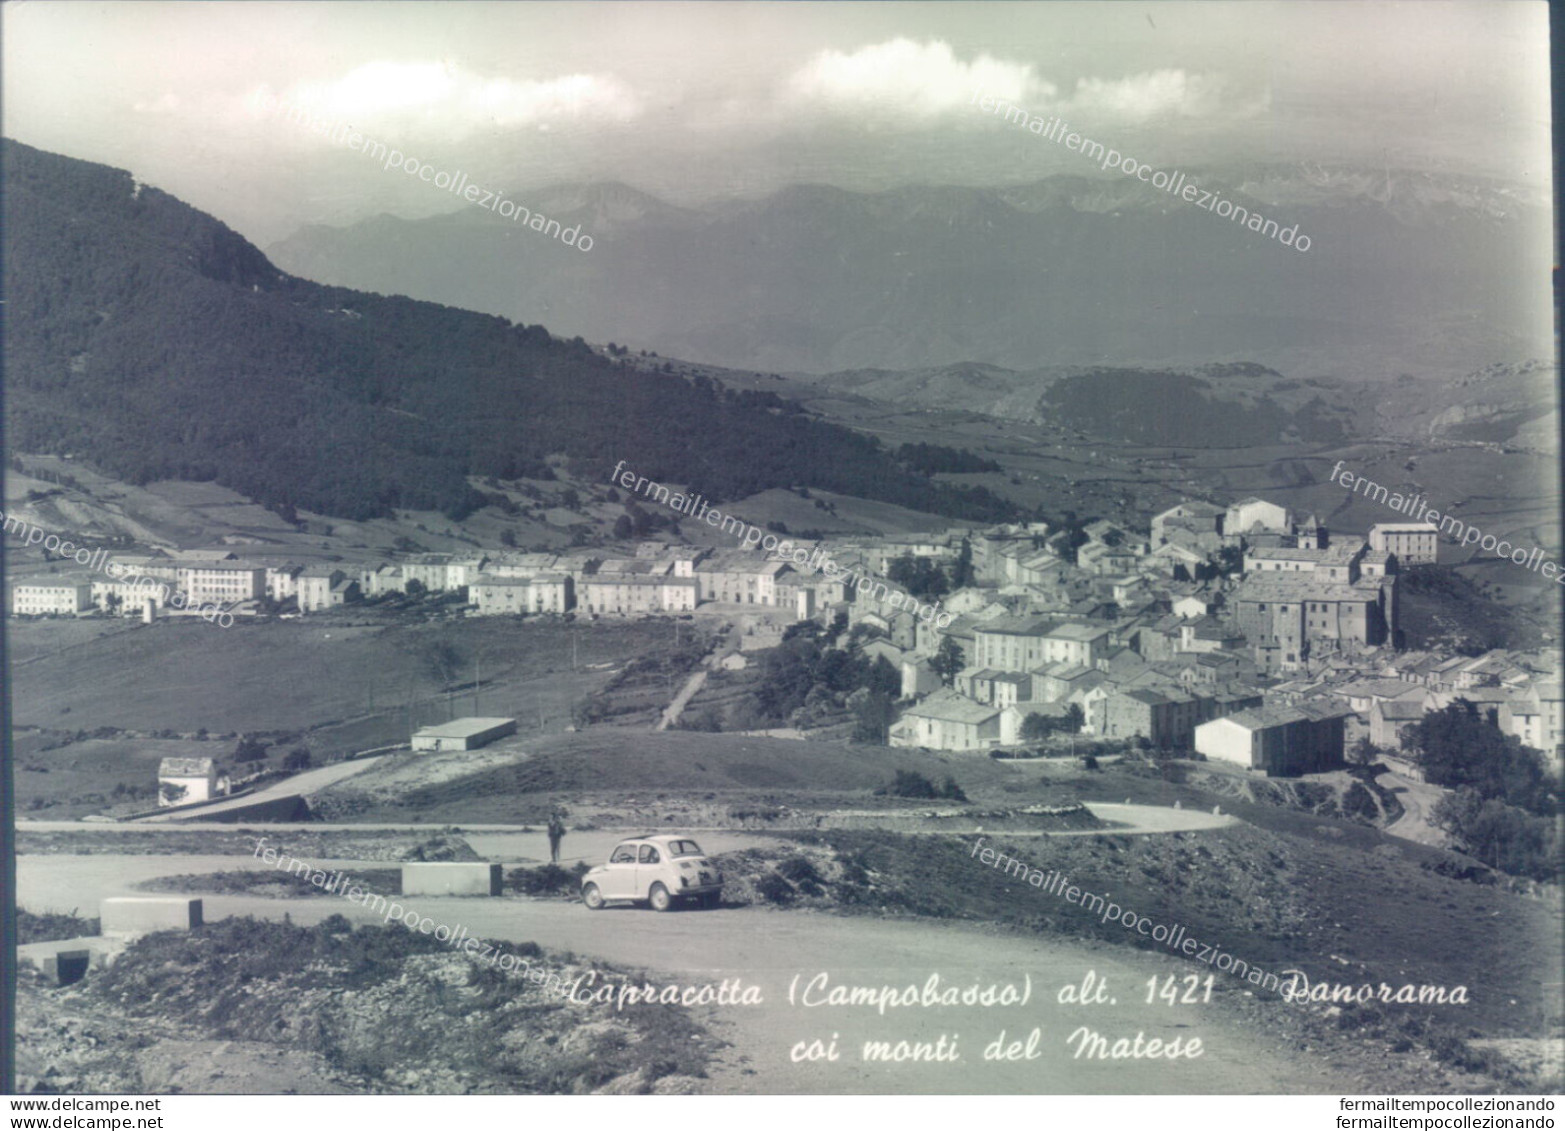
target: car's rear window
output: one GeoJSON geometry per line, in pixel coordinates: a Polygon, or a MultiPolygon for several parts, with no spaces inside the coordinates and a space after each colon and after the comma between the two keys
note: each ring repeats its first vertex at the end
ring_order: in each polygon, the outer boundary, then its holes
{"type": "Polygon", "coordinates": [[[699,846],[695,841],[686,839],[669,842],[670,857],[676,858],[688,856],[700,856],[704,854],[699,846]]]}

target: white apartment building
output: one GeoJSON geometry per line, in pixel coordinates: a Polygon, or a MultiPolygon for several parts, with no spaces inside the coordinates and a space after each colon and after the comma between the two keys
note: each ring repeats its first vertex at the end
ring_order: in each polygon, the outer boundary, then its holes
{"type": "Polygon", "coordinates": [[[201,563],[183,563],[178,566],[178,586],[186,595],[187,603],[204,604],[230,604],[261,599],[266,596],[266,569],[231,560],[201,563]]]}
{"type": "Polygon", "coordinates": [[[75,615],[93,607],[92,585],[89,581],[71,580],[45,580],[17,583],[12,589],[12,612],[16,615],[75,615]]]}

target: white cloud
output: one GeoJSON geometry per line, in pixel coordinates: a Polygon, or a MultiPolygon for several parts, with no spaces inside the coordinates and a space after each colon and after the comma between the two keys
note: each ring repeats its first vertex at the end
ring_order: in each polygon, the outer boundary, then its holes
{"type": "Polygon", "coordinates": [[[1136,124],[1159,118],[1211,119],[1251,116],[1269,107],[1269,94],[1242,95],[1224,75],[1163,69],[1116,79],[1080,78],[1068,97],[1030,64],[979,54],[968,63],[958,58],[949,44],[941,41],[920,42],[899,38],[849,52],[822,50],[787,80],[781,101],[793,109],[808,107],[840,112],[872,113],[918,126],[940,116],[967,112],[974,91],[1025,107],[1035,113],[1075,114],[1084,119],[1136,124]]]}
{"type": "Polygon", "coordinates": [[[1238,93],[1224,76],[1171,69],[1163,69],[1116,80],[1080,79],[1071,98],[1052,108],[1084,116],[1142,122],[1155,118],[1172,116],[1191,118],[1247,117],[1269,108],[1269,93],[1265,92],[1247,97],[1238,93]]]}
{"type": "MultiPolygon", "coordinates": [[[[638,96],[613,75],[573,74],[538,81],[479,75],[447,62],[377,62],[366,64],[329,82],[297,83],[281,93],[282,101],[301,107],[319,118],[347,123],[367,131],[382,130],[411,135],[427,134],[448,140],[492,130],[532,126],[544,129],[552,122],[618,123],[633,119],[642,112],[638,96]]],[[[247,105],[255,106],[260,90],[248,97],[247,105]]]]}
{"type": "Polygon", "coordinates": [[[850,110],[878,109],[916,118],[931,118],[968,104],[975,90],[1018,101],[1051,99],[1057,92],[1053,84],[1037,77],[1030,65],[1003,61],[983,53],[969,63],[958,60],[949,44],[939,41],[921,43],[900,38],[847,53],[831,50],[821,51],[786,81],[786,101],[829,109],[850,110]]]}

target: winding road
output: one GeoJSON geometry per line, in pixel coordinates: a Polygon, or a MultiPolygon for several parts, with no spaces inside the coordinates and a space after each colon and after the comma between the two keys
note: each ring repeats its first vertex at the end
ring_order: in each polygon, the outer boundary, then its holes
{"type": "MultiPolygon", "coordinates": [[[[1321,1092],[1334,1088],[1328,1067],[1280,1046],[1231,1005],[1249,991],[1246,982],[1185,957],[1082,941],[1028,937],[977,924],[745,908],[659,914],[633,907],[590,912],[578,902],[553,899],[412,897],[402,905],[472,937],[528,942],[646,971],[649,982],[691,988],[728,979],[759,988],[760,1004],[696,1006],[696,1012],[727,1044],[713,1066],[708,1090],[723,1093],[1186,1093],[1321,1092]],[[887,1007],[826,1002],[831,986],[923,988],[933,976],[942,988],[1030,986],[1028,1003],[887,1007]],[[1199,1057],[1096,1060],[1075,1055],[1081,1027],[1115,1038],[1180,1039],[1187,1053],[1195,1036],[1203,1041],[1199,1057]],[[1211,1003],[1169,1005],[1149,998],[1148,978],[1214,974],[1211,1003]],[[956,1061],[888,1063],[862,1057],[864,1041],[905,1041],[958,1052],[956,1061]],[[796,1063],[792,1054],[818,1039],[823,1056],[835,1047],[839,1059],[796,1063]],[[1016,1059],[986,1059],[985,1050],[1001,1033],[1016,1059]]],[[[129,856],[112,855],[25,855],[18,858],[18,904],[35,911],[90,909],[105,895],[134,893],[134,885],[155,876],[270,866],[246,855],[129,856]]],[[[382,918],[342,897],[295,898],[203,895],[206,919],[246,915],[310,924],[336,913],[360,923],[382,918]]],[[[542,857],[543,837],[501,828],[467,834],[492,859],[500,848],[542,857]]],[[[765,841],[754,833],[702,834],[713,853],[765,841]]],[[[617,833],[573,834],[571,848],[596,855],[617,833]]],[[[1180,828],[1212,814],[1160,809],[1159,820],[1180,828]]],[[[1018,883],[1016,899],[1036,902],[1044,915],[1056,897],[1018,883]]],[[[323,868],[384,869],[386,861],[319,860],[323,868]]],[[[265,834],[286,852],[290,829],[266,825],[265,834]]]]}

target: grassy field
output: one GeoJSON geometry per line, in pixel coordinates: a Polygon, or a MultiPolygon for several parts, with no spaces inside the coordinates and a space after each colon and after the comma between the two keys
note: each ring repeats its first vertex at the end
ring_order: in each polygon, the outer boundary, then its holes
{"type": "Polygon", "coordinates": [[[234,744],[186,740],[133,739],[91,739],[17,758],[14,775],[17,812],[24,816],[50,820],[73,819],[102,810],[119,802],[140,802],[139,808],[150,809],[157,806],[156,787],[159,762],[165,757],[212,757],[220,760],[232,752],[234,744]]]}
{"type": "MultiPolygon", "coordinates": [[[[31,640],[35,658],[15,668],[12,692],[17,726],[75,730],[111,726],[129,730],[221,733],[281,730],[297,731],[381,712],[386,722],[363,737],[405,740],[408,702],[426,702],[426,722],[444,706],[443,687],[485,681],[475,704],[471,690],[455,695],[454,710],[535,718],[541,701],[554,700],[552,715],[563,729],[569,701],[610,677],[613,665],[671,642],[674,628],[665,622],[589,623],[482,618],[435,624],[370,627],[345,625],[348,615],[331,614],[299,620],[236,625],[228,630],[204,623],[163,623],[110,634],[46,654],[31,640]],[[442,672],[434,664],[442,655],[450,662],[442,672]],[[579,672],[572,673],[573,637],[579,672]]],[[[52,624],[25,627],[44,633],[52,624]]]]}
{"type": "MultiPolygon", "coordinates": [[[[419,788],[399,791],[395,804],[379,804],[352,813],[355,821],[414,820],[436,823],[510,822],[528,801],[547,807],[547,795],[563,792],[630,790],[808,792],[819,795],[862,796],[890,782],[899,768],[919,772],[937,782],[952,774],[966,790],[998,787],[1010,779],[1010,771],[981,756],[936,755],[920,751],[683,732],[630,733],[609,728],[593,728],[584,732],[548,738],[529,745],[529,759],[419,788]]],[[[374,789],[381,767],[325,792],[327,798],[363,794],[374,789]]]]}

